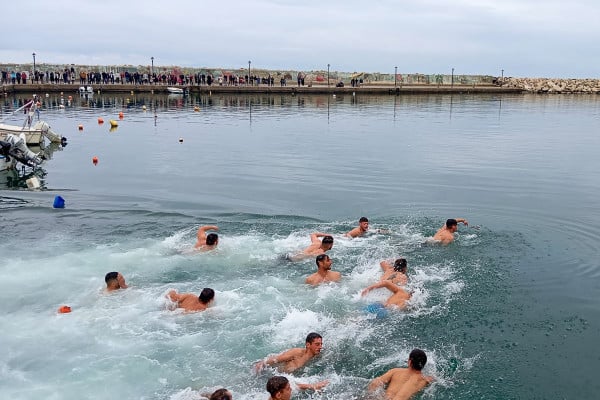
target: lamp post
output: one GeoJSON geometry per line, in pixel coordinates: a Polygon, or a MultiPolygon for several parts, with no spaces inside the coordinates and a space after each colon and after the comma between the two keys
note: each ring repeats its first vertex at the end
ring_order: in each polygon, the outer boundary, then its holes
{"type": "Polygon", "coordinates": [[[36,71],[35,63],[35,59],[36,53],[34,52],[32,53],[33,59],[33,77],[31,77],[30,81],[34,82],[33,81],[33,80],[35,76],[35,69],[36,71]]]}
{"type": "Polygon", "coordinates": [[[451,86],[453,87],[454,79],[454,68],[452,68],[451,82],[451,86]]]}
{"type": "Polygon", "coordinates": [[[328,89],[330,86],[330,71],[329,73],[330,69],[330,65],[328,62],[327,67],[327,77],[328,89]]]}
{"type": "Polygon", "coordinates": [[[503,82],[503,80],[504,71],[502,68],[501,73],[501,78],[503,82]]]}
{"type": "Polygon", "coordinates": [[[397,85],[397,66],[395,66],[394,82],[394,87],[398,86],[397,85]]]}
{"type": "Polygon", "coordinates": [[[153,75],[153,64],[154,58],[152,55],[151,60],[151,75],[153,75]]]}
{"type": "Polygon", "coordinates": [[[248,81],[245,83],[248,85],[250,84],[251,68],[251,60],[249,60],[248,63],[248,81]]]}

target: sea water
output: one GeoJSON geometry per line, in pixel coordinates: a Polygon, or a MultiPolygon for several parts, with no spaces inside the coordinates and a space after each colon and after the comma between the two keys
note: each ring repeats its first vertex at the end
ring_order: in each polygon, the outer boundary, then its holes
{"type": "MultiPolygon", "coordinates": [[[[53,94],[43,98],[42,118],[69,140],[66,148],[55,150],[41,169],[42,191],[12,190],[6,186],[0,193],[1,254],[0,271],[0,391],[5,399],[99,399],[195,399],[222,386],[232,390],[235,399],[264,399],[266,380],[278,371],[253,372],[254,362],[293,347],[303,347],[306,334],[315,331],[323,335],[323,354],[289,377],[295,382],[331,381],[322,393],[295,392],[295,398],[362,399],[370,380],[393,367],[403,367],[412,348],[422,348],[429,357],[424,372],[436,380],[419,398],[593,398],[600,388],[595,378],[599,361],[594,351],[600,324],[598,241],[600,237],[598,137],[600,102],[595,96],[363,96],[359,94],[338,96],[206,95],[188,97],[96,95],[72,99],[53,94]],[[365,307],[389,296],[384,288],[362,297],[360,291],[381,277],[380,261],[401,256],[408,259],[410,302],[407,311],[389,310],[386,316],[365,312],[365,307]],[[336,240],[330,253],[333,270],[342,272],[341,283],[309,287],[303,281],[317,269],[313,259],[290,263],[282,255],[298,252],[309,245],[311,232],[330,232],[336,240]],[[205,287],[216,289],[216,303],[203,313],[172,311],[164,295],[171,289],[198,294],[205,287]],[[467,218],[471,225],[459,227],[455,242],[445,247],[425,243],[449,217],[467,218]],[[219,225],[219,249],[205,253],[191,252],[199,225],[219,225]],[[121,271],[131,288],[106,295],[103,278],[109,271],[121,271]],[[370,217],[371,233],[355,240],[343,237],[364,216],[370,217]],[[52,202],[57,194],[65,199],[65,209],[53,209],[52,202]],[[96,120],[118,120],[116,131],[96,120]],[[57,314],[60,305],[70,305],[72,313],[57,314]]],[[[20,115],[9,115],[26,97],[8,97],[2,101],[2,114],[10,123],[21,124],[20,115]]]]}

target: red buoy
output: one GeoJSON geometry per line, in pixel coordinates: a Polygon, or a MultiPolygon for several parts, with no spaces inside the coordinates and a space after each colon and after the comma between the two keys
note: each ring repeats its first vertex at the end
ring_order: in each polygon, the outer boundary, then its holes
{"type": "Polygon", "coordinates": [[[71,307],[67,306],[68,305],[64,305],[60,307],[59,306],[58,313],[70,313],[71,311],[71,307]]]}

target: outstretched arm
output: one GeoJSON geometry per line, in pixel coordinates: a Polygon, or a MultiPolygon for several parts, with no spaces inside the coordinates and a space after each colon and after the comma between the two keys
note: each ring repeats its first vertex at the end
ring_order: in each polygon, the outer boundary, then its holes
{"type": "Polygon", "coordinates": [[[273,356],[268,356],[263,360],[256,363],[254,367],[256,371],[260,371],[267,366],[275,364],[284,363],[292,360],[302,355],[303,349],[294,348],[273,356]]]}
{"type": "Polygon", "coordinates": [[[462,218],[456,218],[457,223],[462,223],[466,226],[468,226],[468,221],[466,219],[462,218]]]}
{"type": "Polygon", "coordinates": [[[329,380],[325,380],[315,383],[311,384],[301,383],[295,382],[296,386],[301,390],[313,390],[317,391],[320,390],[329,384],[329,380]]]}
{"type": "Polygon", "coordinates": [[[368,387],[368,390],[372,392],[376,390],[380,387],[384,385],[389,384],[393,375],[393,370],[394,369],[390,370],[384,374],[376,378],[371,381],[368,387]]]}
{"type": "Polygon", "coordinates": [[[361,295],[363,296],[370,292],[371,290],[384,287],[388,289],[394,293],[398,292],[401,289],[396,285],[388,280],[384,280],[371,285],[362,291],[361,295]]]}

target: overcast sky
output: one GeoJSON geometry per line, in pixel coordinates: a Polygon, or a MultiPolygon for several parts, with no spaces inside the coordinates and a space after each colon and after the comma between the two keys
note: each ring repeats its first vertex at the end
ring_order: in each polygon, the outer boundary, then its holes
{"type": "Polygon", "coordinates": [[[108,0],[67,1],[63,0],[31,0],[21,4],[12,2],[2,6],[3,26],[1,32],[0,63],[31,63],[35,51],[37,62],[95,65],[129,64],[149,66],[153,56],[155,67],[166,65],[206,67],[247,68],[249,59],[253,68],[301,70],[326,70],[328,62],[332,71],[393,72],[396,65],[399,73],[449,73],[453,67],[456,74],[500,75],[503,68],[505,76],[599,78],[600,70],[600,2],[596,0],[378,0],[366,1],[311,0],[299,1],[277,0],[231,1],[171,0],[166,1],[108,0]]]}

